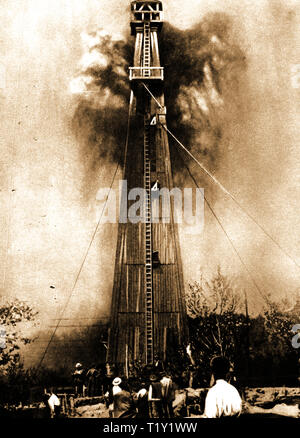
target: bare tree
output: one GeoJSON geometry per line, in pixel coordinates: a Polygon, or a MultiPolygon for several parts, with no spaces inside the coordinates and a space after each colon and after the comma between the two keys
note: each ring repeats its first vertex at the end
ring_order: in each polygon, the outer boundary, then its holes
{"type": "Polygon", "coordinates": [[[241,347],[244,343],[246,338],[245,334],[248,327],[247,317],[241,311],[241,307],[243,292],[238,290],[230,279],[221,273],[220,266],[216,273],[210,281],[204,283],[203,281],[189,283],[186,295],[187,312],[190,317],[190,331],[193,356],[202,366],[208,367],[211,356],[218,355],[227,356],[232,363],[234,363],[241,347]]]}

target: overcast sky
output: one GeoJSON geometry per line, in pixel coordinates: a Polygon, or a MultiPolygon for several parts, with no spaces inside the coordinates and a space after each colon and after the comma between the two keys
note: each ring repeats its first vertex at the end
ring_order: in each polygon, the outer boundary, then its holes
{"type": "MultiPolygon", "coordinates": [[[[127,34],[129,25],[128,0],[1,0],[0,12],[2,26],[0,30],[0,106],[1,110],[0,237],[1,264],[0,273],[2,297],[17,297],[25,300],[39,310],[43,328],[53,325],[68,300],[101,211],[101,205],[96,199],[97,188],[109,186],[115,165],[104,161],[93,169],[93,183],[88,194],[85,181],[88,168],[85,164],[82,148],[76,141],[70,122],[76,106],[76,100],[70,91],[70,83],[80,70],[80,61],[84,52],[81,35],[102,27],[110,33],[127,34]]],[[[299,228],[299,129],[299,80],[294,72],[299,70],[299,2],[288,0],[164,0],[165,19],[182,30],[188,29],[199,22],[209,12],[225,12],[233,18],[233,36],[247,58],[247,68],[242,79],[246,99],[227,113],[224,143],[215,174],[241,203],[299,265],[300,261],[299,228]]],[[[296,291],[299,286],[299,269],[229,199],[217,190],[214,195],[214,208],[260,288],[278,299],[296,291]]],[[[104,225],[99,228],[67,307],[65,318],[99,318],[109,316],[117,226],[104,225]]],[[[224,273],[236,277],[240,287],[247,290],[251,312],[261,310],[263,301],[221,230],[206,211],[204,232],[195,239],[181,230],[180,237],[185,281],[198,280],[201,272],[208,280],[220,264],[224,273]]],[[[50,327],[45,339],[52,333],[50,327]]]]}

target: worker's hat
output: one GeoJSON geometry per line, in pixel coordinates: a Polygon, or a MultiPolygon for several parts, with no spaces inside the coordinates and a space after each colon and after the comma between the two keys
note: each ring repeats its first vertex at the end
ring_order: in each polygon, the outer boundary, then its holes
{"type": "Polygon", "coordinates": [[[77,368],[81,368],[82,366],[82,364],[81,363],[77,363],[75,367],[77,368]]]}
{"type": "Polygon", "coordinates": [[[115,386],[119,386],[120,385],[122,381],[121,378],[117,377],[113,380],[112,384],[115,386]]]}

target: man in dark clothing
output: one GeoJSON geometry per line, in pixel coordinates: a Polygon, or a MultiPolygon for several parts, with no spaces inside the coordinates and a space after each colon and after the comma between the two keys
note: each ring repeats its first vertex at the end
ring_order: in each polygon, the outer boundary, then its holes
{"type": "Polygon", "coordinates": [[[49,399],[51,394],[48,392],[46,388],[45,387],[44,392],[42,398],[43,402],[45,405],[45,416],[46,418],[50,418],[51,416],[51,412],[50,407],[48,403],[49,399]]]}
{"type": "Polygon", "coordinates": [[[162,406],[162,388],[161,384],[158,380],[158,378],[156,375],[152,374],[150,377],[150,384],[148,393],[149,409],[149,413],[151,418],[161,418],[163,417],[162,406]]]}
{"type": "Polygon", "coordinates": [[[96,367],[95,384],[95,395],[104,395],[105,374],[101,366],[101,365],[98,364],[96,367]]]}
{"type": "Polygon", "coordinates": [[[173,402],[175,399],[175,386],[170,376],[164,375],[160,382],[161,386],[162,400],[162,407],[163,417],[166,418],[173,418],[174,416],[173,406],[173,402]]]}
{"type": "Polygon", "coordinates": [[[81,364],[79,363],[77,363],[75,367],[75,370],[73,374],[73,380],[74,384],[75,396],[83,396],[83,389],[85,381],[85,377],[83,368],[81,364]]]}
{"type": "Polygon", "coordinates": [[[87,395],[90,397],[92,397],[96,395],[97,376],[97,370],[94,365],[88,370],[88,371],[86,375],[87,389],[87,395]]]}
{"type": "Polygon", "coordinates": [[[143,382],[141,386],[141,388],[137,393],[135,399],[137,411],[137,418],[149,418],[149,407],[148,396],[148,392],[146,388],[147,384],[143,382]]]}
{"type": "Polygon", "coordinates": [[[113,398],[113,418],[136,418],[136,412],[132,396],[130,392],[125,389],[121,378],[118,377],[113,380],[112,384],[113,386],[112,390],[113,398]]]}

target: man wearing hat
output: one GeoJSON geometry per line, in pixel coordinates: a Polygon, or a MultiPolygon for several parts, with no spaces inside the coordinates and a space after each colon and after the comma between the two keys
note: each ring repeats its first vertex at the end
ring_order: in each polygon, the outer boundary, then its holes
{"type": "Polygon", "coordinates": [[[112,382],[113,388],[112,386],[113,402],[113,418],[133,418],[136,416],[136,412],[131,394],[123,388],[122,378],[117,377],[112,382]]]}
{"type": "Polygon", "coordinates": [[[85,377],[83,368],[81,363],[77,363],[75,366],[75,370],[73,374],[73,378],[75,391],[75,396],[82,396],[83,394],[84,381],[85,377]]]}

